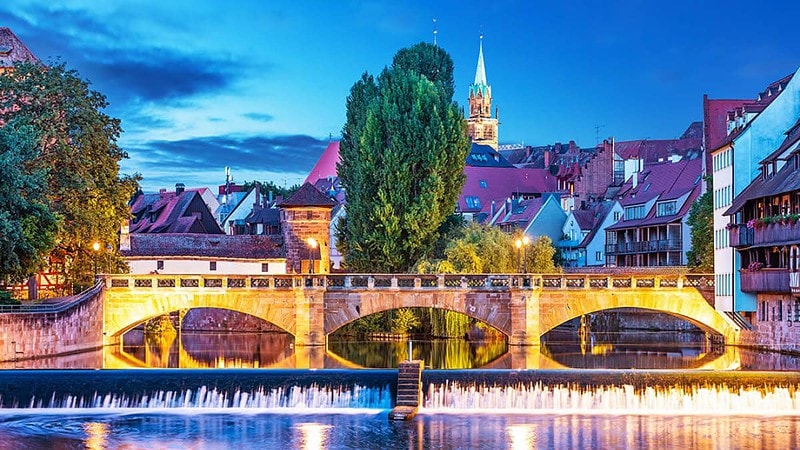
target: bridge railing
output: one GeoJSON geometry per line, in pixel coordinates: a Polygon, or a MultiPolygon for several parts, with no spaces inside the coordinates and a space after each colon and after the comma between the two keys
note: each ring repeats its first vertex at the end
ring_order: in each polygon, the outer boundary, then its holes
{"type": "Polygon", "coordinates": [[[99,292],[102,287],[102,283],[97,283],[95,286],[81,293],[70,296],[45,300],[40,303],[32,303],[16,305],[0,305],[0,313],[20,314],[35,313],[59,313],[67,310],[93,297],[99,292]]]}
{"type": "Polygon", "coordinates": [[[487,289],[505,290],[510,288],[529,289],[650,289],[691,287],[702,290],[714,289],[714,278],[713,274],[674,274],[656,275],[650,274],[622,275],[569,273],[565,274],[337,274],[271,275],[259,276],[235,275],[106,275],[106,288],[111,289],[179,289],[183,288],[219,290],[232,289],[299,289],[363,290],[454,289],[476,290],[487,289]]]}

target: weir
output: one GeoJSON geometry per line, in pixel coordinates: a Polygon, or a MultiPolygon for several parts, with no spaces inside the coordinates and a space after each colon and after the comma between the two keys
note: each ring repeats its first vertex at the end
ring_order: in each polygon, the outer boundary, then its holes
{"type": "MultiPolygon", "coordinates": [[[[134,410],[147,410],[163,414],[190,410],[201,412],[273,411],[314,413],[383,411],[388,414],[398,389],[396,370],[334,370],[322,372],[303,370],[270,371],[268,376],[259,370],[193,371],[156,370],[86,371],[4,371],[0,380],[0,415],[20,411],[56,409],[63,414],[90,410],[94,412],[134,410]]],[[[421,376],[424,398],[418,414],[495,412],[507,414],[683,414],[800,416],[800,373],[748,372],[578,371],[449,371],[427,370],[421,376]]]]}

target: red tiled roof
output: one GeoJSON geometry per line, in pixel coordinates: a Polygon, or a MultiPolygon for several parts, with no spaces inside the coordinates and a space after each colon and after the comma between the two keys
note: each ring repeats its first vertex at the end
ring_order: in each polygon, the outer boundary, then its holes
{"type": "Polygon", "coordinates": [[[515,209],[512,205],[512,211],[499,220],[496,224],[518,223],[526,225],[534,219],[544,204],[544,198],[535,198],[522,200],[517,203],[515,209]]]}
{"type": "Polygon", "coordinates": [[[314,183],[321,178],[336,177],[338,176],[336,165],[339,161],[339,141],[334,142],[330,142],[305,180],[304,183],[314,183]]]}
{"type": "Polygon", "coordinates": [[[478,212],[493,200],[509,198],[517,194],[539,194],[556,191],[557,187],[556,178],[544,169],[525,169],[498,167],[475,167],[467,166],[464,170],[466,180],[458,201],[458,209],[463,212],[478,212]],[[465,197],[475,197],[480,198],[481,208],[474,208],[468,207],[465,197]]]}
{"type": "Polygon", "coordinates": [[[311,206],[327,207],[331,208],[336,205],[336,202],[320,191],[309,182],[305,182],[295,193],[278,205],[279,207],[284,208],[311,206]]]}
{"type": "MultiPolygon", "coordinates": [[[[207,222],[216,226],[208,230],[201,218],[187,211],[196,197],[206,210],[207,206],[202,199],[201,193],[205,188],[199,189],[187,189],[178,196],[175,192],[164,192],[152,194],[141,194],[136,197],[130,208],[135,221],[130,224],[130,233],[197,233],[222,234],[223,232],[215,221],[207,222]]],[[[209,210],[207,215],[212,216],[209,210]]]]}
{"type": "Polygon", "coordinates": [[[0,68],[4,68],[13,67],[16,62],[29,62],[38,63],[39,61],[18,37],[7,27],[0,27],[0,68]]]}
{"type": "Polygon", "coordinates": [[[746,112],[754,112],[758,115],[781,94],[793,76],[794,72],[784,77],[769,84],[758,96],[755,100],[708,100],[704,96],[704,112],[705,120],[710,124],[706,126],[706,149],[711,152],[731,142],[749,126],[753,119],[749,121],[742,127],[727,135],[727,127],[728,113],[733,111],[739,114],[746,112]],[[723,115],[723,108],[727,105],[731,106],[723,115]],[[705,111],[707,103],[714,110],[705,111]],[[711,114],[712,111],[722,117],[721,118],[711,114]],[[719,102],[716,106],[711,102],[719,102]],[[723,121],[721,125],[717,122],[723,121]]]}
{"type": "Polygon", "coordinates": [[[710,150],[718,148],[720,143],[727,137],[727,112],[742,107],[747,100],[729,99],[731,100],[709,99],[704,95],[704,133],[706,148],[710,150]]]}
{"type": "Polygon", "coordinates": [[[269,259],[286,258],[281,238],[275,236],[255,235],[220,235],[198,234],[179,234],[167,233],[165,234],[130,234],[131,249],[119,252],[124,256],[129,257],[203,257],[245,259],[269,259]]]}
{"type": "Polygon", "coordinates": [[[636,159],[643,159],[645,166],[656,163],[666,161],[671,155],[680,155],[682,158],[691,159],[699,156],[702,145],[702,139],[698,138],[649,140],[650,139],[627,141],[619,141],[615,143],[615,151],[623,160],[636,159]],[[690,152],[695,149],[697,152],[690,152]]]}
{"type": "Polygon", "coordinates": [[[689,193],[689,198],[675,215],[656,217],[657,208],[653,207],[643,219],[625,220],[612,225],[607,229],[618,229],[633,228],[645,225],[671,222],[680,219],[688,210],[694,200],[699,196],[702,167],[702,162],[699,158],[671,163],[654,164],[642,173],[638,174],[639,180],[637,187],[633,188],[632,179],[627,180],[620,190],[617,199],[623,207],[644,204],[656,198],[660,201],[677,199],[689,193]]]}

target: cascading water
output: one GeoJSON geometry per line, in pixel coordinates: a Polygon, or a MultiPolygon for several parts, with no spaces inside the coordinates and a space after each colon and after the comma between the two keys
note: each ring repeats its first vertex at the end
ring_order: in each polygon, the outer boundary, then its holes
{"type": "Polygon", "coordinates": [[[485,413],[489,411],[506,414],[669,414],[677,415],[730,414],[788,415],[800,416],[800,377],[795,373],[739,373],[734,377],[724,373],[684,372],[593,371],[580,373],[564,371],[541,372],[533,371],[472,373],[470,379],[441,371],[427,371],[425,378],[428,382],[423,406],[419,413],[485,413]]]}
{"type": "Polygon", "coordinates": [[[741,414],[800,415],[800,394],[796,387],[733,388],[725,385],[656,387],[638,389],[631,385],[584,387],[565,385],[548,386],[539,382],[532,385],[520,384],[513,386],[462,385],[458,383],[429,385],[422,413],[462,412],[469,411],[484,413],[489,410],[505,413],[525,413],[548,414],[559,413],[582,414],[741,414]]]}
{"type": "Polygon", "coordinates": [[[29,409],[119,410],[136,409],[167,410],[281,410],[286,413],[290,410],[306,411],[314,409],[390,409],[393,401],[392,384],[396,375],[396,371],[372,371],[358,377],[351,371],[312,372],[306,371],[230,371],[225,373],[204,371],[166,371],[141,372],[133,371],[108,372],[54,371],[44,380],[21,371],[6,373],[0,382],[0,410],[29,409]]]}

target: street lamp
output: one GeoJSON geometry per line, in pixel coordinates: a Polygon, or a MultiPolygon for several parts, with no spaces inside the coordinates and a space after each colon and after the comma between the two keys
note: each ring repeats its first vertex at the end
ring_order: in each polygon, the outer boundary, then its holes
{"type": "Polygon", "coordinates": [[[521,250],[523,243],[521,239],[517,239],[515,243],[516,247],[517,247],[518,265],[517,270],[518,268],[518,272],[522,272],[521,259],[521,250]]]}
{"type": "Polygon", "coordinates": [[[92,245],[92,248],[94,252],[93,255],[93,265],[94,279],[96,282],[97,278],[97,257],[101,246],[99,242],[95,241],[92,245]]]}
{"type": "Polygon", "coordinates": [[[312,258],[316,249],[318,244],[316,240],[312,237],[308,237],[307,241],[309,248],[309,273],[312,274],[314,273],[313,266],[313,262],[312,258]]]}
{"type": "Polygon", "coordinates": [[[523,269],[524,273],[528,273],[527,264],[527,246],[529,245],[530,241],[530,240],[527,235],[524,235],[522,239],[523,257],[523,269]]]}

